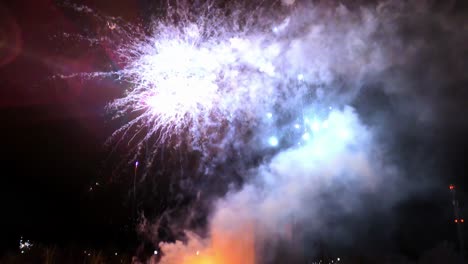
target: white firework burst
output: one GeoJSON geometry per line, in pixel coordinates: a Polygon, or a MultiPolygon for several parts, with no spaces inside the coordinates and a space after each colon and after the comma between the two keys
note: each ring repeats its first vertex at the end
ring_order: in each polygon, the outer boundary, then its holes
{"type": "Polygon", "coordinates": [[[280,47],[268,41],[271,32],[264,34],[253,34],[246,23],[242,27],[235,21],[223,22],[219,19],[210,19],[203,17],[193,22],[181,23],[177,25],[160,22],[153,28],[153,34],[142,36],[118,49],[119,54],[127,64],[122,70],[115,72],[121,80],[131,83],[124,97],[118,99],[109,104],[107,108],[116,113],[116,117],[134,117],[116,132],[113,136],[128,137],[140,144],[152,138],[156,138],[156,144],[173,143],[178,144],[184,141],[194,148],[199,147],[202,141],[208,141],[218,133],[218,129],[210,129],[230,122],[242,115],[243,119],[256,117],[256,107],[271,99],[275,84],[281,79],[272,62],[280,53],[280,47]]]}

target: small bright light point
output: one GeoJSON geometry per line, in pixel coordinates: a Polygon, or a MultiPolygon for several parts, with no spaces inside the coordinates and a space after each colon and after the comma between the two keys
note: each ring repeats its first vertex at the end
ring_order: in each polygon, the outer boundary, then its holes
{"type": "Polygon", "coordinates": [[[457,223],[458,223],[458,219],[455,219],[454,222],[457,223]]]}
{"type": "Polygon", "coordinates": [[[28,240],[24,242],[23,243],[23,239],[22,236],[19,242],[19,249],[29,249],[33,246],[32,242],[31,244],[29,240],[28,240]]]}
{"type": "Polygon", "coordinates": [[[302,139],[307,141],[308,140],[310,139],[310,134],[309,133],[305,133],[302,135],[302,139]]]}
{"type": "Polygon", "coordinates": [[[302,81],[304,79],[304,75],[303,74],[299,74],[297,77],[297,80],[302,81]]]}
{"type": "Polygon", "coordinates": [[[451,184],[449,187],[450,190],[452,190],[456,187],[455,186],[451,184]]]}
{"type": "Polygon", "coordinates": [[[461,219],[460,222],[463,223],[464,223],[464,219],[461,219]]]}
{"type": "Polygon", "coordinates": [[[299,130],[300,126],[299,124],[295,124],[294,126],[297,130],[298,128],[299,130]]]}
{"type": "Polygon", "coordinates": [[[266,114],[267,118],[270,119],[271,119],[273,115],[272,116],[272,112],[271,114],[270,112],[266,114]]]}
{"type": "Polygon", "coordinates": [[[274,147],[278,146],[279,142],[277,137],[273,136],[269,138],[268,141],[269,145],[274,147]]]}
{"type": "Polygon", "coordinates": [[[119,255],[117,254],[119,253],[115,252],[115,256],[119,255]]]}
{"type": "Polygon", "coordinates": [[[158,253],[158,251],[156,250],[154,250],[154,255],[157,255],[158,253]]]}
{"type": "Polygon", "coordinates": [[[340,258],[338,256],[337,261],[340,261],[340,258]]]}
{"type": "Polygon", "coordinates": [[[137,160],[135,163],[136,168],[137,166],[138,168],[139,163],[137,160]]]}
{"type": "Polygon", "coordinates": [[[199,251],[196,251],[196,255],[199,255],[199,251]]]}

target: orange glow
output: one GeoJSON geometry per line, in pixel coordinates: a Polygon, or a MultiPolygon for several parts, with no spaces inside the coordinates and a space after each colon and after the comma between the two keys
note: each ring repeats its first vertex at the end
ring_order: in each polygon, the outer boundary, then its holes
{"type": "Polygon", "coordinates": [[[457,223],[458,223],[458,219],[455,219],[454,222],[457,223]]]}
{"type": "Polygon", "coordinates": [[[240,227],[235,230],[224,231],[218,230],[212,230],[211,235],[211,242],[208,248],[193,252],[193,255],[184,257],[182,264],[255,264],[255,249],[254,232],[252,224],[247,226],[240,227]]]}
{"type": "Polygon", "coordinates": [[[464,223],[464,219],[461,219],[460,222],[463,223],[464,223]]]}

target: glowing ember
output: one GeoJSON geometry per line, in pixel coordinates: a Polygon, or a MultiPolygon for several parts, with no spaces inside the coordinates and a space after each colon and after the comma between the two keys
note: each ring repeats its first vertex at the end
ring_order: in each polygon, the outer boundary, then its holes
{"type": "MultiPolygon", "coordinates": [[[[161,262],[163,264],[171,264],[175,263],[184,264],[217,264],[221,263],[226,264],[236,264],[240,263],[249,264],[255,264],[255,251],[254,230],[251,225],[246,225],[232,230],[212,230],[209,244],[204,247],[200,245],[201,249],[192,252],[186,251],[181,251],[177,254],[173,254],[174,244],[163,244],[163,250],[169,254],[171,258],[163,258],[161,262]]],[[[192,242],[198,240],[191,236],[192,242]]]]}

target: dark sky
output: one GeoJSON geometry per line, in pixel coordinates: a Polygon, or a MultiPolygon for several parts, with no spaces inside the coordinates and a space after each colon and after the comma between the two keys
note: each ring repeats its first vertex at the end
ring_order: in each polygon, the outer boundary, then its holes
{"type": "MultiPolygon", "coordinates": [[[[109,149],[104,148],[104,142],[112,131],[106,121],[103,106],[120,92],[121,88],[106,80],[83,82],[77,79],[63,80],[51,79],[58,70],[72,73],[95,69],[98,60],[111,63],[106,54],[105,48],[100,48],[95,52],[81,52],[89,49],[86,43],[67,43],[63,39],[63,32],[74,34],[85,34],[79,23],[86,23],[86,19],[75,16],[69,16],[53,1],[13,1],[0,5],[1,42],[0,47],[0,100],[3,142],[1,163],[4,179],[1,192],[2,210],[1,230],[2,235],[1,246],[17,247],[20,236],[47,244],[90,246],[103,246],[121,236],[130,234],[128,225],[131,211],[127,205],[128,188],[126,184],[112,176],[113,170],[109,168],[109,149]]],[[[104,5],[112,10],[124,10],[129,17],[137,15],[138,10],[135,4],[129,3],[104,5]]]]}
{"type": "MultiPolygon", "coordinates": [[[[0,88],[2,168],[0,238],[0,247],[16,247],[20,236],[42,243],[51,244],[106,247],[116,243],[123,248],[136,241],[130,224],[131,212],[129,197],[131,169],[117,176],[111,164],[118,163],[119,152],[112,156],[103,144],[115,127],[108,119],[103,108],[108,101],[119,96],[123,87],[111,79],[84,81],[77,79],[51,79],[55,72],[74,72],[98,70],[108,66],[120,67],[113,62],[111,52],[102,45],[90,51],[86,43],[70,43],[62,39],[62,31],[78,34],[93,34],[93,22],[78,14],[70,12],[52,0],[12,1],[0,4],[0,88]]],[[[422,185],[427,184],[425,174],[430,175],[431,182],[437,182],[430,192],[416,193],[405,202],[395,206],[394,237],[396,246],[401,252],[411,253],[432,247],[442,240],[453,241],[455,233],[451,211],[448,184],[455,183],[460,191],[460,204],[465,205],[464,192],[468,187],[466,177],[468,170],[468,130],[466,112],[468,108],[468,76],[464,82],[452,84],[454,88],[448,91],[437,91],[435,95],[428,95],[440,117],[426,126],[420,126],[412,117],[402,116],[398,110],[409,104],[399,97],[377,92],[363,92],[354,104],[367,123],[383,115],[397,128],[387,139],[395,141],[390,151],[397,154],[397,161],[406,164],[407,172],[414,172],[422,185]],[[422,161],[426,162],[425,170],[420,171],[422,161]]],[[[148,12],[156,8],[145,1],[123,1],[82,1],[87,5],[108,14],[122,17],[131,22],[148,20],[148,12]]],[[[454,7],[466,10],[461,4],[454,7]]]]}

